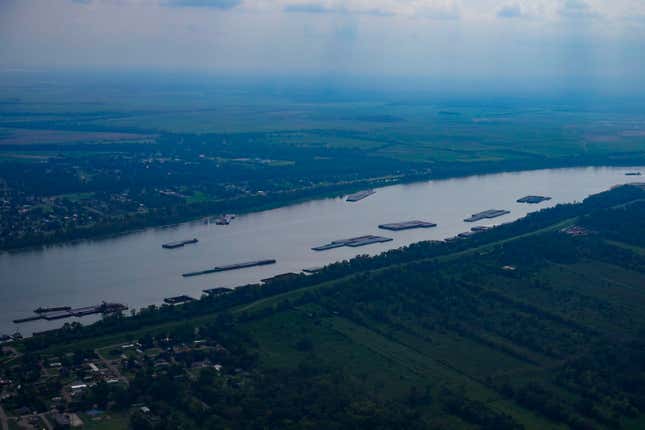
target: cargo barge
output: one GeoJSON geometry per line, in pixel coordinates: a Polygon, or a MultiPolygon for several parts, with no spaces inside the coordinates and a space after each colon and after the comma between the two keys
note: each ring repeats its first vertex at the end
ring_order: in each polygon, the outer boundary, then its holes
{"type": "Polygon", "coordinates": [[[376,193],[376,191],[369,189],[371,190],[366,190],[355,193],[348,196],[347,195],[346,201],[349,202],[357,202],[366,198],[376,193]]]}
{"type": "Polygon", "coordinates": [[[261,279],[262,284],[263,283],[269,283],[279,281],[287,281],[295,279],[299,276],[298,274],[291,272],[288,273],[280,274],[269,278],[261,279]]]}
{"type": "Polygon", "coordinates": [[[312,250],[317,251],[323,251],[336,248],[345,247],[359,247],[377,243],[381,243],[388,242],[393,240],[392,238],[382,237],[383,236],[366,235],[347,239],[343,239],[334,241],[328,244],[311,248],[312,250]]]}
{"type": "Polygon", "coordinates": [[[214,296],[218,296],[230,293],[233,291],[232,289],[220,287],[215,287],[217,288],[212,288],[203,290],[204,293],[212,297],[214,296]]]}
{"type": "Polygon", "coordinates": [[[182,247],[189,244],[193,244],[198,243],[198,239],[197,238],[193,238],[193,239],[186,240],[167,243],[163,244],[161,248],[169,249],[173,249],[182,247]]]}
{"type": "Polygon", "coordinates": [[[411,229],[424,228],[430,228],[435,227],[438,225],[432,222],[428,222],[417,220],[409,221],[394,223],[382,224],[378,226],[381,230],[382,229],[393,231],[399,231],[411,229]]]}
{"type": "Polygon", "coordinates": [[[502,216],[511,213],[507,210],[501,210],[491,209],[493,210],[488,210],[478,213],[472,215],[472,216],[463,220],[466,222],[474,222],[486,219],[490,219],[502,216]]]}
{"type": "Polygon", "coordinates": [[[189,296],[185,295],[179,295],[181,296],[177,296],[166,298],[164,299],[164,303],[172,305],[181,304],[190,302],[195,301],[195,299],[189,296]]]}
{"type": "Polygon", "coordinates": [[[14,323],[22,323],[39,320],[51,321],[61,319],[75,317],[81,317],[94,314],[107,314],[119,312],[128,309],[125,305],[117,303],[108,303],[104,302],[99,305],[77,308],[72,308],[67,306],[55,308],[39,308],[34,311],[37,315],[29,317],[13,320],[14,323]]]}
{"type": "Polygon", "coordinates": [[[534,195],[530,195],[521,198],[516,201],[519,203],[537,204],[542,202],[551,200],[551,197],[540,196],[534,195]]]}
{"type": "Polygon", "coordinates": [[[59,307],[40,307],[34,310],[34,313],[40,314],[43,313],[51,312],[64,311],[68,311],[72,309],[70,306],[61,306],[59,307]]]}
{"type": "Polygon", "coordinates": [[[471,232],[472,232],[476,233],[485,231],[490,229],[492,227],[484,226],[476,226],[471,228],[471,232]]]}
{"type": "Polygon", "coordinates": [[[628,172],[624,174],[627,176],[641,176],[641,172],[628,172]]]}
{"type": "Polygon", "coordinates": [[[209,274],[214,273],[247,268],[258,266],[275,264],[277,261],[274,259],[266,259],[268,260],[263,260],[241,263],[229,265],[212,267],[212,269],[203,270],[203,271],[190,272],[182,274],[183,277],[191,277],[209,274]]]}

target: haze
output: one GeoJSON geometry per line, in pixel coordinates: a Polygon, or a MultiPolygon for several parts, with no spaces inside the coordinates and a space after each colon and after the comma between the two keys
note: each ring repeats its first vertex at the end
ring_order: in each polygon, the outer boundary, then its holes
{"type": "Polygon", "coordinates": [[[502,88],[510,86],[527,89],[578,87],[586,90],[634,92],[643,82],[643,45],[645,29],[645,4],[637,0],[600,1],[568,0],[515,1],[511,0],[376,0],[325,1],[269,0],[4,0],[0,5],[0,67],[4,71],[55,69],[108,70],[155,70],[205,73],[214,75],[335,77],[410,78],[468,87],[484,82],[502,88]]]}

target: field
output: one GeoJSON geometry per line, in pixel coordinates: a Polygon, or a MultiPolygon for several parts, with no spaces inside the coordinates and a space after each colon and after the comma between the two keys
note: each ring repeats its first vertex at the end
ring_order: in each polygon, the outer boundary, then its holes
{"type": "Polygon", "coordinates": [[[0,98],[8,101],[0,104],[0,127],[14,127],[10,134],[0,131],[0,142],[18,144],[34,143],[57,144],[91,140],[105,142],[148,141],[158,134],[171,133],[179,143],[182,135],[218,135],[210,144],[215,145],[227,139],[241,139],[281,147],[354,149],[372,156],[424,163],[462,163],[525,160],[555,160],[567,157],[602,157],[607,163],[624,161],[627,156],[642,156],[645,133],[644,117],[638,104],[608,99],[592,110],[587,103],[567,98],[548,100],[507,97],[464,99],[456,96],[423,93],[339,90],[329,93],[310,87],[277,88],[256,83],[208,81],[130,82],[117,83],[109,80],[88,83],[81,79],[61,78],[55,83],[31,82],[27,76],[7,80],[0,98]],[[136,96],[129,90],[136,83],[136,96]]]}

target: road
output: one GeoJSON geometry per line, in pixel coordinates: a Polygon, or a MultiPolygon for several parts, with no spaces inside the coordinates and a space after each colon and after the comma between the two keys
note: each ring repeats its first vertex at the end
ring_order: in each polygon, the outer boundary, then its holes
{"type": "Polygon", "coordinates": [[[120,370],[104,357],[101,355],[98,349],[93,350],[95,353],[103,363],[116,377],[127,385],[129,385],[129,380],[121,374],[120,370]]]}

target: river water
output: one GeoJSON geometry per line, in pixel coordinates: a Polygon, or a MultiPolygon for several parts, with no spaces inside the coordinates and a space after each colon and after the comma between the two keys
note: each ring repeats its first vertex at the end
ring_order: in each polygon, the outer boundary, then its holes
{"type": "MultiPolygon", "coordinates": [[[[39,306],[85,306],[107,301],[120,302],[136,308],[162,301],[166,297],[183,294],[199,297],[203,289],[217,287],[235,287],[286,272],[295,272],[364,254],[374,254],[423,240],[439,240],[467,231],[475,225],[493,225],[514,220],[534,211],[560,203],[580,201],[589,195],[606,190],[614,185],[638,181],[640,177],[629,177],[624,174],[635,169],[645,172],[643,168],[587,168],[555,169],[486,175],[391,186],[378,189],[374,195],[355,203],[350,203],[339,197],[314,200],[277,209],[240,216],[226,227],[203,221],[187,223],[175,227],[150,229],[114,238],[49,247],[45,249],[0,254],[0,334],[18,331],[25,334],[62,325],[66,320],[51,322],[39,321],[16,325],[11,320],[28,316],[39,306]],[[309,248],[335,240],[368,234],[392,237],[394,241],[357,248],[339,248],[318,253],[309,248]],[[258,259],[277,259],[277,264],[184,279],[181,273],[258,259]],[[436,228],[392,232],[378,229],[378,224],[416,219],[438,223],[436,228]],[[511,214],[471,224],[463,221],[468,215],[488,209],[507,209],[511,214]],[[200,243],[173,250],[162,249],[162,243],[198,237],[200,243]],[[535,205],[515,203],[517,199],[530,194],[550,196],[552,200],[535,205]]],[[[92,316],[77,321],[92,322],[92,316]]]]}

